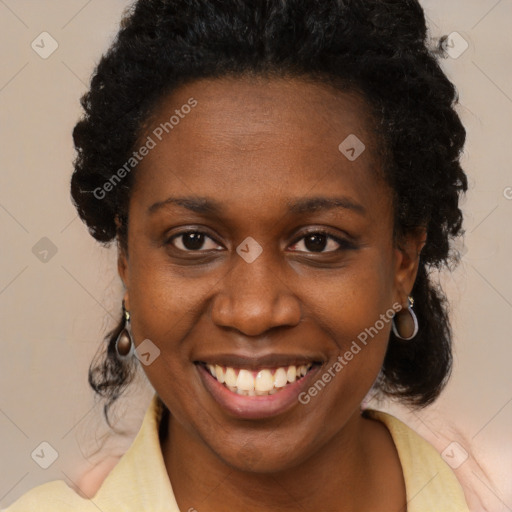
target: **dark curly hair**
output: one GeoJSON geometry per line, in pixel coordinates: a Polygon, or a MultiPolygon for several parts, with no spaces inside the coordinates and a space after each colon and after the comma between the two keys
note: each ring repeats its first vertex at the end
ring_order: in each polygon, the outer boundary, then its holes
{"type": "MultiPolygon", "coordinates": [[[[427,240],[421,254],[419,269],[412,293],[420,330],[414,342],[402,342],[392,334],[378,383],[378,391],[420,408],[433,402],[445,385],[452,368],[451,333],[445,296],[433,278],[433,271],[457,262],[457,257],[450,249],[450,241],[462,233],[462,215],[459,205],[460,195],[467,190],[467,180],[459,162],[467,134],[456,112],[458,93],[439,65],[439,58],[445,57],[443,38],[429,43],[424,11],[416,0],[138,0],[125,15],[115,41],[97,65],[90,88],[81,101],[85,113],[72,132],[77,153],[70,189],[78,213],[96,239],[106,244],[114,239],[126,249],[127,215],[133,172],[101,200],[94,193],[126,162],[158,102],[178,86],[202,78],[254,76],[299,77],[333,85],[340,91],[360,93],[371,110],[372,130],[379,145],[386,179],[394,191],[395,237],[399,244],[400,236],[420,226],[427,228],[427,240]]],[[[96,355],[89,370],[89,383],[96,392],[107,400],[104,410],[108,423],[108,409],[134,377],[134,365],[117,360],[113,343],[122,329],[122,322],[106,337],[107,347],[96,355]]]]}

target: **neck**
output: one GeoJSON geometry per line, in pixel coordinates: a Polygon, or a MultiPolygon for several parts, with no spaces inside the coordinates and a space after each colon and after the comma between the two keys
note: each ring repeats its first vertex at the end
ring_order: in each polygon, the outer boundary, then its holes
{"type": "MultiPolygon", "coordinates": [[[[199,437],[187,430],[171,415],[168,422],[167,437],[162,445],[165,464],[180,510],[199,510],[203,512],[218,512],[226,509],[226,503],[232,509],[240,509],[249,512],[264,510],[270,512],[299,509],[303,511],[368,509],[379,510],[383,503],[382,496],[375,496],[374,489],[382,487],[375,457],[383,455],[382,448],[383,435],[390,438],[386,428],[374,420],[363,418],[357,410],[341,430],[337,432],[325,445],[317,448],[312,455],[289,468],[275,472],[253,472],[242,470],[228,463],[210,449],[199,437]]],[[[404,493],[397,502],[403,503],[404,493]]],[[[383,501],[389,508],[389,501],[383,501]]]]}

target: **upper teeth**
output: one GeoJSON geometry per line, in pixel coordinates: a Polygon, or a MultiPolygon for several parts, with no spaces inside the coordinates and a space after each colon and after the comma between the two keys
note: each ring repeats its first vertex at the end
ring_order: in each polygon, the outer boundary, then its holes
{"type": "Polygon", "coordinates": [[[239,394],[250,395],[262,395],[273,394],[285,386],[306,374],[313,364],[308,362],[308,364],[297,366],[280,367],[276,369],[264,369],[257,371],[251,371],[244,369],[237,369],[230,367],[222,367],[219,365],[208,364],[207,366],[210,372],[219,382],[224,384],[230,390],[239,394]]]}

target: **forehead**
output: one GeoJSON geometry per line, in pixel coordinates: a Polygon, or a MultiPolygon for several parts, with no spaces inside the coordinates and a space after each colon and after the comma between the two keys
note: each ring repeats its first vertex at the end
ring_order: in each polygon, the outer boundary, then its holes
{"type": "Polygon", "coordinates": [[[157,201],[175,193],[212,195],[228,205],[237,198],[242,202],[269,202],[269,191],[273,192],[277,202],[282,196],[302,196],[308,192],[324,194],[339,185],[346,196],[361,196],[382,185],[377,178],[381,166],[371,129],[371,121],[365,101],[355,92],[342,92],[323,84],[297,79],[251,77],[200,80],[184,85],[162,99],[146,124],[141,143],[151,137],[156,145],[137,167],[136,192],[157,201]],[[364,150],[355,160],[348,159],[346,151],[355,143],[357,152],[364,150]],[[196,103],[193,108],[183,107],[196,103]]]}
{"type": "MultiPolygon", "coordinates": [[[[270,143],[269,135],[284,138],[295,144],[300,143],[307,148],[329,149],[330,139],[350,130],[355,133],[370,146],[373,142],[369,109],[364,99],[355,91],[341,91],[326,84],[299,78],[278,78],[248,77],[224,78],[198,80],[180,87],[172,93],[162,98],[146,125],[147,130],[167,120],[193,97],[198,102],[190,115],[186,114],[187,121],[181,116],[180,123],[195,130],[195,146],[201,149],[211,149],[211,142],[242,145],[244,149],[260,149],[261,142],[270,143]]],[[[178,130],[177,124],[171,131],[177,137],[190,134],[183,126],[178,130]]],[[[280,144],[281,138],[273,143],[280,144]]]]}

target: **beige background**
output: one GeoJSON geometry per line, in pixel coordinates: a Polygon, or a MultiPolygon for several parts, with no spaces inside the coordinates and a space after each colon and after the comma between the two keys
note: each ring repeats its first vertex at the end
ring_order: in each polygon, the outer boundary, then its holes
{"type": "MultiPolygon", "coordinates": [[[[74,155],[71,131],[80,114],[79,97],[85,92],[93,68],[115,34],[122,11],[129,3],[122,0],[0,0],[0,132],[1,146],[0,193],[0,338],[2,353],[0,364],[0,509],[34,486],[57,478],[90,492],[127,446],[137,430],[153,390],[143,376],[116,410],[131,433],[126,437],[110,437],[100,453],[93,456],[107,430],[87,382],[87,368],[107,329],[113,324],[112,312],[118,312],[122,288],[116,273],[114,248],[105,249],[95,242],[78,219],[69,199],[69,183],[74,155]],[[58,453],[58,459],[47,469],[42,469],[30,456],[46,440],[58,453]],[[30,45],[45,30],[59,43],[56,51],[44,60],[30,45]],[[105,465],[90,470],[105,455],[114,455],[105,465]]],[[[462,463],[456,470],[474,510],[512,511],[512,392],[511,379],[512,279],[510,269],[512,250],[512,175],[509,155],[512,129],[512,40],[508,34],[512,18],[511,0],[423,0],[433,36],[458,32],[470,46],[460,57],[444,59],[442,66],[459,89],[461,105],[459,110],[469,134],[463,163],[472,183],[464,206],[467,233],[462,264],[452,276],[443,276],[452,304],[455,333],[455,371],[446,392],[433,407],[420,413],[411,413],[391,404],[385,406],[423,435],[445,456],[462,463]],[[462,449],[470,453],[465,461],[462,449]]]]}

